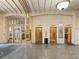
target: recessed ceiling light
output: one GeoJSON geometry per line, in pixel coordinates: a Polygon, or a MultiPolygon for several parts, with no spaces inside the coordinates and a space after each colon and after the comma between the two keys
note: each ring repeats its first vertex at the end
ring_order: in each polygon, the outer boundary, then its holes
{"type": "Polygon", "coordinates": [[[70,1],[68,0],[63,0],[65,1],[58,2],[56,6],[58,10],[64,10],[68,8],[70,1]]]}

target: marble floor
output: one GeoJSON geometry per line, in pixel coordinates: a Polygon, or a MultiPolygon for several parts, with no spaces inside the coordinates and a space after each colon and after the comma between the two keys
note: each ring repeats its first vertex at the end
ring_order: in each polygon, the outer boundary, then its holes
{"type": "Polygon", "coordinates": [[[74,46],[76,45],[72,46],[74,45],[25,45],[25,47],[24,45],[25,49],[24,52],[25,50],[24,55],[24,59],[79,59],[79,46],[74,46]]]}
{"type": "Polygon", "coordinates": [[[9,46],[4,45],[0,45],[0,59],[79,59],[79,46],[77,45],[35,45],[33,44],[27,45],[23,44],[25,45],[7,45],[9,46]],[[1,53],[2,52],[4,53],[1,53]]]}

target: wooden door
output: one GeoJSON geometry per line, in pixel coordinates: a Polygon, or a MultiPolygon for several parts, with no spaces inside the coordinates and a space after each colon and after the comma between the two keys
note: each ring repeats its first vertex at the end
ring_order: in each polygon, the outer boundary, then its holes
{"type": "Polygon", "coordinates": [[[71,32],[72,28],[70,27],[65,27],[65,44],[71,44],[71,32]]]}
{"type": "Polygon", "coordinates": [[[42,27],[36,27],[35,30],[35,36],[36,44],[42,44],[42,27]]]}
{"type": "Polygon", "coordinates": [[[29,30],[29,38],[31,41],[31,30],[29,30]]]}
{"type": "Polygon", "coordinates": [[[55,27],[50,27],[50,44],[56,44],[57,42],[57,28],[55,27]]]}

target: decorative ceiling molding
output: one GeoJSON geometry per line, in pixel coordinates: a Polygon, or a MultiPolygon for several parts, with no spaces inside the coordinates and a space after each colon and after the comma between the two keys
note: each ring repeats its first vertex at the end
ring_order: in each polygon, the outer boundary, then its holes
{"type": "Polygon", "coordinates": [[[26,17],[26,15],[24,14],[6,14],[4,15],[5,17],[12,16],[21,16],[26,17]]]}
{"type": "Polygon", "coordinates": [[[14,0],[11,1],[16,5],[16,7],[19,9],[20,13],[22,13],[22,12],[18,6],[15,2],[14,0]]]}
{"type": "Polygon", "coordinates": [[[30,7],[28,3],[28,1],[24,0],[0,0],[0,12],[1,14],[1,10],[4,14],[20,14],[18,13],[23,14],[30,13],[31,11],[30,7]]]}
{"type": "Polygon", "coordinates": [[[29,5],[27,0],[23,0],[23,2],[26,7],[27,12],[30,13],[31,11],[31,9],[29,5]]]}
{"type": "Polygon", "coordinates": [[[39,12],[41,12],[40,9],[40,7],[39,0],[38,0],[38,4],[39,12]]]}
{"type": "Polygon", "coordinates": [[[12,8],[15,12],[16,13],[17,13],[16,9],[10,4],[11,3],[7,1],[9,0],[5,0],[12,8]]]}
{"type": "Polygon", "coordinates": [[[4,14],[3,13],[5,14],[7,12],[0,6],[0,11],[3,11],[1,12],[0,13],[4,14]]]}
{"type": "Polygon", "coordinates": [[[19,2],[24,10],[25,12],[26,14],[27,12],[24,5],[22,0],[19,0],[19,2]]]}
{"type": "Polygon", "coordinates": [[[1,5],[0,4],[1,9],[2,7],[6,13],[9,13],[9,11],[1,5]]]}
{"type": "Polygon", "coordinates": [[[44,13],[46,11],[45,8],[46,4],[46,0],[44,0],[44,13]]]}
{"type": "MultiPolygon", "coordinates": [[[[35,14],[33,13],[37,14],[39,13],[39,14],[48,12],[57,11],[56,7],[56,3],[62,0],[0,0],[0,13],[3,12],[1,13],[8,14],[25,14],[29,13],[33,14],[31,13],[35,14]]],[[[69,8],[66,10],[61,12],[69,11],[67,12],[71,11],[69,12],[74,11],[72,12],[76,11],[79,11],[79,0],[74,1],[76,0],[70,0],[71,3],[70,4],[69,8]]]]}
{"type": "Polygon", "coordinates": [[[52,2],[52,0],[51,0],[50,7],[49,5],[49,10],[51,10],[52,2]]]}
{"type": "Polygon", "coordinates": [[[13,11],[8,7],[7,6],[4,2],[0,1],[0,3],[2,3],[8,10],[9,8],[9,12],[10,10],[13,14],[13,11]]]}
{"type": "Polygon", "coordinates": [[[31,11],[29,6],[28,6],[26,1],[24,0],[19,0],[19,1],[23,8],[25,12],[26,13],[30,13],[31,11]]]}
{"type": "Polygon", "coordinates": [[[29,1],[31,2],[34,12],[38,11],[35,9],[35,8],[32,0],[29,1]]]}
{"type": "Polygon", "coordinates": [[[35,16],[48,15],[60,15],[73,16],[75,12],[76,11],[72,12],[67,12],[69,11],[61,12],[57,11],[54,11],[50,12],[46,12],[36,13],[32,13],[31,16],[35,16]]]}

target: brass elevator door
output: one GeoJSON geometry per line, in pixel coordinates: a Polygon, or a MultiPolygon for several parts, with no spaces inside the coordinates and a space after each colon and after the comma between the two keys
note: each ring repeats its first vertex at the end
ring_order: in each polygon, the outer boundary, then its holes
{"type": "Polygon", "coordinates": [[[42,27],[36,27],[35,30],[35,36],[36,44],[42,44],[42,27]]]}
{"type": "Polygon", "coordinates": [[[56,44],[57,42],[57,28],[55,27],[50,27],[50,44],[56,44]]]}
{"type": "Polygon", "coordinates": [[[73,28],[69,27],[65,27],[65,44],[71,44],[71,29],[73,28]]]}

